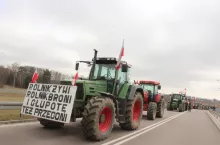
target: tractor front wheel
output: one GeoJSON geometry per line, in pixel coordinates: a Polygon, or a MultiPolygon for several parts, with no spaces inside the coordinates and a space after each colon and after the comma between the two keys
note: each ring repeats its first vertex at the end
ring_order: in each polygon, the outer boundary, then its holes
{"type": "Polygon", "coordinates": [[[98,141],[103,140],[107,138],[111,132],[113,127],[115,115],[115,109],[114,105],[113,100],[105,96],[97,96],[99,97],[94,97],[91,99],[89,101],[85,107],[84,109],[83,116],[81,123],[82,125],[82,129],[84,136],[88,139],[94,140],[98,141]]]}
{"type": "Polygon", "coordinates": [[[128,100],[126,108],[125,121],[124,123],[119,123],[119,124],[122,129],[129,130],[134,130],[138,128],[140,124],[141,119],[142,119],[143,103],[143,97],[141,93],[140,92],[136,92],[136,93],[133,100],[128,100]]]}
{"type": "Polygon", "coordinates": [[[165,106],[165,102],[164,99],[161,99],[160,103],[159,101],[157,105],[158,107],[158,108],[157,112],[156,117],[161,118],[163,117],[164,113],[165,106]]]}
{"type": "Polygon", "coordinates": [[[147,113],[147,119],[150,120],[154,120],[156,118],[157,108],[157,103],[155,102],[150,102],[149,105],[147,113]]]}
{"type": "Polygon", "coordinates": [[[41,125],[45,127],[46,128],[51,128],[49,129],[55,128],[59,128],[64,126],[64,123],[57,122],[44,119],[38,118],[39,121],[41,125]]]}

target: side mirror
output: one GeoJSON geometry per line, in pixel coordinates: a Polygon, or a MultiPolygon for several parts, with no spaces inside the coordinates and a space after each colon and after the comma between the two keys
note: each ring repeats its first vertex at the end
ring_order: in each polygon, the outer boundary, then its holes
{"type": "Polygon", "coordinates": [[[161,90],[161,86],[159,84],[158,89],[159,90],[161,90]]]}
{"type": "Polygon", "coordinates": [[[77,62],[75,66],[75,67],[76,72],[79,68],[79,62],[77,62]]]}
{"type": "Polygon", "coordinates": [[[122,64],[122,72],[127,72],[128,70],[128,66],[126,64],[122,64]]]}

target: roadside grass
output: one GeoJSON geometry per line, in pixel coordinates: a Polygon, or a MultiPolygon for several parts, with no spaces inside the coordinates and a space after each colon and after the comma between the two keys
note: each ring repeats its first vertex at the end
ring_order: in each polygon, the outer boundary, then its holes
{"type": "Polygon", "coordinates": [[[0,92],[0,102],[5,102],[3,101],[12,102],[23,102],[25,94],[15,93],[4,92],[0,92]]]}
{"type": "MultiPolygon", "coordinates": [[[[32,119],[35,118],[27,115],[22,115],[20,118],[20,110],[0,110],[0,121],[13,120],[19,120],[28,119],[32,119]]],[[[0,102],[23,102],[25,94],[19,93],[4,92],[0,92],[0,102]]],[[[15,88],[16,89],[13,88],[15,90],[21,90],[23,89],[15,88]]]]}
{"type": "Polygon", "coordinates": [[[21,118],[20,115],[20,110],[0,110],[0,121],[15,120],[31,119],[34,119],[34,117],[26,115],[21,115],[21,118]]]}

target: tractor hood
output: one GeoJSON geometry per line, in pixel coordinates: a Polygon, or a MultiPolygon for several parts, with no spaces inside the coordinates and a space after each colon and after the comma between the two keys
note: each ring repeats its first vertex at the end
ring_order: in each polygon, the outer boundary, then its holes
{"type": "Polygon", "coordinates": [[[178,99],[173,99],[174,102],[178,102],[178,99]]]}
{"type": "Polygon", "coordinates": [[[105,80],[93,80],[95,81],[91,80],[77,80],[76,83],[77,86],[80,87],[82,86],[85,93],[85,94],[93,96],[96,95],[100,94],[97,92],[106,92],[107,90],[107,81],[105,80]]]}

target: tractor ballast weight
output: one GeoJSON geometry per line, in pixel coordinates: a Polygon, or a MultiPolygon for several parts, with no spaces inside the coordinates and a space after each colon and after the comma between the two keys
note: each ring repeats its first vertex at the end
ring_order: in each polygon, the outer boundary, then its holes
{"type": "Polygon", "coordinates": [[[161,88],[161,86],[159,82],[153,81],[148,81],[142,80],[137,83],[141,86],[143,86],[142,87],[144,91],[144,111],[147,111],[147,119],[152,120],[153,120],[157,117],[162,118],[164,114],[165,104],[164,98],[158,92],[161,88]]]}
{"type": "MultiPolygon", "coordinates": [[[[75,67],[78,71],[80,63],[85,63],[92,67],[90,70],[89,79],[79,80],[79,78],[76,82],[77,89],[73,108],[72,112],[71,121],[75,122],[76,118],[82,118],[81,125],[82,123],[82,131],[85,137],[92,140],[103,140],[108,137],[112,130],[114,123],[114,119],[116,119],[122,129],[130,130],[134,130],[138,128],[140,124],[142,118],[143,102],[144,92],[142,87],[134,84],[131,84],[128,75],[131,66],[127,64],[127,62],[121,60],[121,66],[119,70],[116,69],[117,62],[116,58],[108,57],[97,58],[97,50],[95,50],[94,57],[91,61],[77,61],[75,67]]],[[[47,127],[52,126],[51,123],[55,126],[61,126],[64,124],[58,124],[48,120],[41,119],[41,124],[47,127]]],[[[71,85],[73,82],[61,81],[61,84],[71,85]]]]}

